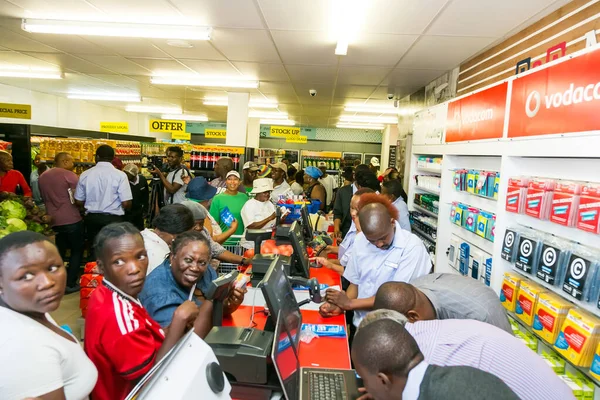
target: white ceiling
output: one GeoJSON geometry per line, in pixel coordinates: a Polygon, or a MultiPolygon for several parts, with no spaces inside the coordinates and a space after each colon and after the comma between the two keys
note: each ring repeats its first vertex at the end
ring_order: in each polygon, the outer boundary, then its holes
{"type": "MultiPolygon", "coordinates": [[[[260,80],[260,89],[249,89],[252,99],[278,101],[280,111],[288,112],[291,118],[306,126],[334,127],[346,103],[389,104],[387,94],[392,93],[398,98],[411,94],[445,72],[522,27],[530,24],[565,4],[567,0],[370,0],[358,38],[349,46],[348,56],[335,56],[335,41],[330,40],[328,32],[331,16],[330,0],[0,0],[0,63],[39,68],[63,69],[66,79],[55,81],[0,78],[0,83],[58,95],[76,91],[140,93],[148,104],[181,105],[186,111],[206,114],[212,121],[226,121],[226,107],[203,106],[203,97],[226,97],[223,90],[150,85],[150,76],[156,72],[241,77],[260,80]],[[191,42],[194,48],[184,49],[170,46],[163,40],[87,37],[27,33],[20,28],[20,18],[95,20],[212,26],[214,31],[210,42],[191,42]],[[317,89],[317,97],[309,96],[308,89],[317,89]]],[[[123,103],[100,103],[123,108],[123,103]]]]}

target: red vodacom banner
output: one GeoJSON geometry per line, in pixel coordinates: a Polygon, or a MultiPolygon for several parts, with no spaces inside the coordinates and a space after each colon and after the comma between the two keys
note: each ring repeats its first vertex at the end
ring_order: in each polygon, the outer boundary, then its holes
{"type": "Polygon", "coordinates": [[[505,118],[507,91],[508,85],[506,82],[501,84],[455,101],[449,102],[446,125],[446,142],[454,142],[487,139],[502,138],[505,118]]]}
{"type": "Polygon", "coordinates": [[[508,137],[517,137],[600,130],[600,114],[598,110],[600,106],[600,51],[597,50],[514,80],[512,90],[508,133],[508,137]]]}

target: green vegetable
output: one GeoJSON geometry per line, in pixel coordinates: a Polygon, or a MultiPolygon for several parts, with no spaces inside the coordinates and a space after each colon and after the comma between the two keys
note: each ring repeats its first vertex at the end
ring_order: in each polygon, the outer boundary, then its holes
{"type": "Polygon", "coordinates": [[[10,200],[5,200],[0,203],[0,214],[8,219],[13,218],[24,219],[27,214],[25,207],[17,201],[12,200],[8,199],[10,200]]]}
{"type": "Polygon", "coordinates": [[[1,216],[0,217],[0,229],[2,229],[6,228],[8,224],[7,225],[7,221],[5,217],[1,216]]]}
{"type": "Polygon", "coordinates": [[[8,231],[13,232],[22,231],[27,230],[27,225],[23,220],[15,218],[9,218],[8,220],[7,218],[8,227],[8,231]]]}
{"type": "Polygon", "coordinates": [[[9,234],[10,233],[12,233],[7,229],[0,229],[0,238],[1,238],[9,234]]]}
{"type": "Polygon", "coordinates": [[[27,230],[33,231],[39,233],[43,233],[45,230],[44,226],[39,223],[33,221],[29,221],[27,224],[27,230]]]}

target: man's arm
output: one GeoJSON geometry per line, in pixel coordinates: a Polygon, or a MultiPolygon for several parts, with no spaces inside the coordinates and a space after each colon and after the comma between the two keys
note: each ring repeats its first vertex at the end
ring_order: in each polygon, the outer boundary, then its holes
{"type": "Polygon", "coordinates": [[[127,210],[131,209],[132,204],[132,200],[128,200],[121,203],[123,209],[127,210]]]}
{"type": "MultiPolygon", "coordinates": [[[[165,175],[161,171],[156,168],[151,172],[157,174],[163,184],[164,187],[166,191],[170,194],[175,194],[183,185],[183,183],[180,183],[176,181],[178,180],[176,177],[173,183],[170,183],[165,175]]],[[[180,174],[182,170],[181,170],[176,174],[180,174]]]]}
{"type": "Polygon", "coordinates": [[[333,212],[334,216],[334,233],[336,238],[341,238],[341,225],[343,217],[343,205],[342,203],[343,193],[341,189],[335,197],[334,202],[333,212]]]}
{"type": "Polygon", "coordinates": [[[369,310],[373,309],[374,305],[375,296],[358,300],[358,286],[354,284],[350,284],[346,292],[336,290],[332,289],[328,289],[326,293],[326,301],[335,305],[347,311],[360,310],[369,310]]]}
{"type": "Polygon", "coordinates": [[[259,229],[263,228],[266,224],[275,219],[276,219],[276,213],[273,213],[273,214],[266,218],[262,220],[254,222],[249,225],[246,226],[247,229],[259,229]]]}
{"type": "Polygon", "coordinates": [[[118,198],[121,202],[121,205],[124,210],[130,210],[132,203],[132,198],[133,198],[130,185],[127,177],[125,173],[121,172],[119,187],[117,189],[117,194],[118,198]]]}
{"type": "Polygon", "coordinates": [[[21,187],[23,191],[23,195],[27,197],[31,197],[32,195],[32,191],[28,184],[27,183],[24,177],[21,173],[17,171],[18,173],[18,183],[21,187]]]}

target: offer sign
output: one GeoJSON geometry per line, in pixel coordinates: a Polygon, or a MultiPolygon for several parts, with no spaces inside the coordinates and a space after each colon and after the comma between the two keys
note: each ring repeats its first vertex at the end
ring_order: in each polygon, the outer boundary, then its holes
{"type": "Polygon", "coordinates": [[[503,132],[506,108],[506,103],[508,87],[506,82],[501,84],[449,103],[446,121],[446,132],[445,143],[489,139],[498,139],[503,137],[503,132]]]}
{"type": "Polygon", "coordinates": [[[591,131],[600,129],[600,118],[598,112],[600,103],[600,51],[596,50],[519,78],[513,80],[508,131],[508,137],[515,138],[551,134],[559,134],[591,131]]]}

